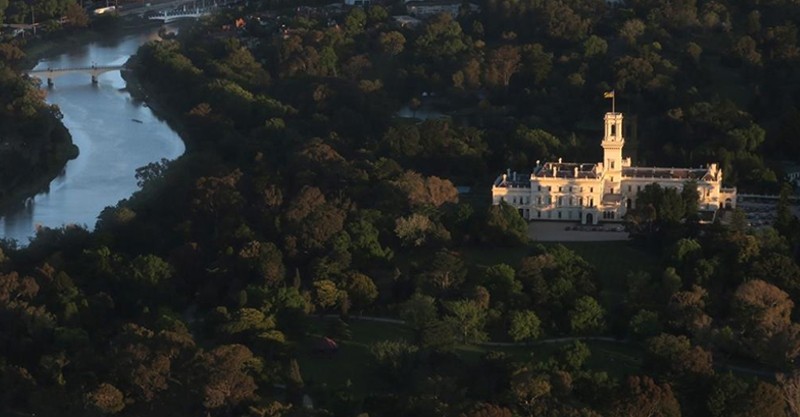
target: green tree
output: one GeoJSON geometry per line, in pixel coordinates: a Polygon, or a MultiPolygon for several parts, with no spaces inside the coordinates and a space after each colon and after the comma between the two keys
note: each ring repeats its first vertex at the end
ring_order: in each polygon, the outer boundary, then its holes
{"type": "Polygon", "coordinates": [[[456,329],[461,338],[461,343],[473,343],[485,340],[487,336],[483,330],[486,318],[486,311],[475,302],[471,300],[460,300],[458,301],[448,302],[444,304],[448,314],[444,320],[456,329]]]}
{"type": "Polygon", "coordinates": [[[532,44],[527,44],[522,47],[522,54],[523,68],[525,73],[531,76],[536,84],[542,84],[549,76],[553,67],[553,54],[545,51],[541,44],[536,43],[532,44]]]}
{"type": "Polygon", "coordinates": [[[532,341],[539,337],[541,332],[540,328],[541,322],[534,312],[530,311],[515,311],[510,314],[509,336],[516,342],[525,341],[532,341]]]}
{"type": "Polygon", "coordinates": [[[429,239],[429,235],[435,232],[436,226],[429,217],[422,214],[415,213],[405,217],[400,217],[395,220],[395,233],[404,246],[423,246],[429,239]]]}
{"type": "Polygon", "coordinates": [[[592,334],[601,333],[605,328],[605,323],[604,319],[605,311],[594,298],[587,296],[582,296],[576,300],[574,307],[568,312],[570,327],[571,331],[575,334],[592,334]]]}
{"type": "Polygon", "coordinates": [[[390,380],[393,384],[403,383],[407,383],[416,366],[418,347],[410,344],[402,340],[385,340],[374,343],[370,346],[369,350],[378,370],[379,375],[390,380]]]}
{"type": "Polygon", "coordinates": [[[362,33],[365,28],[367,20],[367,15],[362,8],[356,7],[351,9],[345,18],[344,29],[346,36],[351,38],[362,33]]]}
{"type": "Polygon", "coordinates": [[[456,290],[464,281],[467,271],[462,260],[460,255],[456,252],[443,249],[435,254],[428,271],[422,274],[423,286],[436,293],[456,290]]]}
{"type": "Polygon", "coordinates": [[[506,305],[513,304],[514,298],[522,295],[523,285],[515,277],[516,273],[513,267],[506,264],[496,264],[485,269],[482,285],[488,289],[495,300],[499,300],[506,305]]]}
{"type": "Polygon", "coordinates": [[[400,305],[400,316],[410,328],[414,331],[417,342],[421,341],[423,331],[435,321],[438,316],[434,298],[420,293],[416,293],[410,298],[400,305]]]}
{"type": "Polygon", "coordinates": [[[169,280],[172,274],[172,268],[167,262],[155,255],[141,255],[133,259],[125,271],[127,279],[149,286],[155,287],[169,280]]]}
{"type": "Polygon", "coordinates": [[[403,34],[397,31],[392,31],[388,32],[382,32],[379,36],[379,44],[382,52],[391,55],[398,55],[403,52],[405,46],[406,40],[403,34]]]}
{"type": "Polygon", "coordinates": [[[84,8],[79,4],[75,1],[69,1],[66,6],[65,15],[68,20],[68,25],[72,27],[78,28],[82,28],[87,26],[89,22],[89,19],[84,8]]]}
{"type": "Polygon", "coordinates": [[[315,304],[322,310],[330,309],[338,304],[342,299],[342,292],[337,288],[335,283],[329,280],[322,280],[314,282],[314,296],[315,304]]]}
{"type": "Polygon", "coordinates": [[[644,34],[646,28],[645,23],[638,19],[630,19],[623,24],[619,32],[619,36],[627,41],[629,45],[633,46],[636,45],[637,38],[643,34],[644,34]]]}
{"type": "Polygon", "coordinates": [[[573,372],[578,371],[583,368],[584,365],[591,355],[591,351],[585,343],[577,340],[563,347],[559,353],[561,361],[567,368],[569,370],[573,372]]]}
{"type": "Polygon", "coordinates": [[[528,240],[528,229],[527,224],[514,207],[502,201],[500,204],[491,206],[488,211],[486,221],[486,239],[493,244],[503,246],[516,246],[526,244],[528,240]]]}
{"type": "Polygon", "coordinates": [[[345,289],[348,295],[348,299],[352,302],[354,307],[362,310],[371,304],[378,296],[378,290],[372,279],[368,276],[360,273],[350,273],[345,280],[345,289]]]}
{"type": "Polygon", "coordinates": [[[638,338],[645,338],[654,336],[660,333],[662,329],[658,313],[646,310],[641,310],[631,318],[629,326],[630,331],[638,338]]]}
{"type": "Polygon", "coordinates": [[[485,74],[487,84],[502,87],[508,87],[512,76],[519,70],[521,62],[520,47],[509,45],[504,45],[491,51],[487,63],[487,68],[485,74]]]}
{"type": "Polygon", "coordinates": [[[450,14],[446,13],[442,13],[428,21],[415,43],[415,49],[422,59],[429,59],[435,63],[444,59],[452,59],[458,54],[468,49],[468,45],[464,40],[464,35],[461,27],[457,21],[453,20],[450,14]]]}
{"type": "Polygon", "coordinates": [[[743,400],[748,390],[748,384],[741,379],[734,376],[730,373],[717,375],[710,387],[710,391],[707,396],[706,403],[706,407],[711,417],[724,417],[733,415],[740,410],[744,410],[744,405],[743,400]]]}
{"type": "Polygon", "coordinates": [[[592,35],[583,43],[584,51],[584,56],[587,58],[606,55],[608,49],[608,45],[606,41],[602,38],[596,35],[592,35]]]}

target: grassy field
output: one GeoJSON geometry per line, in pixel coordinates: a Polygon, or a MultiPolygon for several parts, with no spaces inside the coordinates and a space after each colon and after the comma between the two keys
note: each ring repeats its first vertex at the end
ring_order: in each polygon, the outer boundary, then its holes
{"type": "MultiPolygon", "coordinates": [[[[575,252],[596,269],[598,282],[605,290],[613,292],[623,291],[625,287],[625,277],[631,271],[644,271],[654,274],[659,272],[659,261],[657,257],[650,253],[636,247],[634,242],[628,241],[611,241],[607,242],[584,242],[540,243],[547,248],[560,244],[575,252]]],[[[506,248],[470,248],[462,251],[462,257],[468,264],[477,266],[481,265],[486,266],[502,263],[518,268],[522,258],[534,252],[534,243],[530,246],[506,248]]]]}
{"type": "MultiPolygon", "coordinates": [[[[613,241],[611,242],[566,242],[562,244],[579,255],[596,269],[600,282],[607,288],[618,288],[620,284],[624,284],[626,274],[631,271],[637,271],[641,270],[652,273],[658,270],[658,259],[650,253],[636,247],[633,241],[613,241]]],[[[546,245],[555,245],[553,242],[546,245]]]]}
{"type": "MultiPolygon", "coordinates": [[[[351,386],[355,392],[373,392],[383,387],[383,382],[375,376],[370,367],[371,357],[368,349],[373,343],[384,340],[411,340],[411,331],[404,326],[390,323],[379,323],[352,319],[349,324],[352,332],[352,341],[338,341],[339,351],[331,356],[312,353],[312,349],[316,341],[325,334],[331,319],[316,319],[313,323],[309,341],[303,346],[298,346],[298,360],[305,383],[314,385],[324,383],[331,387],[340,387],[351,386]]],[[[641,349],[635,344],[595,341],[586,341],[592,353],[586,365],[591,369],[606,371],[615,376],[621,376],[635,372],[641,367],[641,349]]],[[[568,343],[548,343],[530,346],[491,347],[470,345],[458,345],[455,350],[456,354],[466,362],[473,363],[490,351],[502,351],[521,362],[532,360],[539,362],[549,359],[568,343]]]]}

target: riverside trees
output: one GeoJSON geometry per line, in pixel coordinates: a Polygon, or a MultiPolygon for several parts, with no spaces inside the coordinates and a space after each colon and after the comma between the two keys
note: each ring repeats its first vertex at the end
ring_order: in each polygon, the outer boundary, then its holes
{"type": "MultiPolygon", "coordinates": [[[[580,252],[561,245],[526,246],[525,223],[505,205],[490,208],[480,192],[507,163],[529,168],[537,156],[586,156],[579,119],[600,109],[598,93],[613,86],[641,105],[641,131],[655,136],[641,141],[640,151],[648,158],[690,162],[724,146],[731,166],[759,165],[757,153],[774,139],[735,103],[708,97],[703,70],[714,51],[701,37],[685,63],[686,39],[694,29],[712,38],[724,32],[725,8],[707,6],[699,14],[713,29],[703,29],[692,2],[633,3],[630,11],[605,12],[605,2],[487,2],[485,14],[435,18],[417,31],[390,27],[380,9],[348,12],[339,30],[314,19],[296,17],[288,34],[224,41],[210,22],[182,32],[178,39],[145,45],[135,67],[145,86],[186,128],[187,154],[178,161],[142,170],[142,192],[104,213],[94,234],[63,230],[44,235],[23,252],[9,247],[0,259],[0,358],[2,411],[75,415],[96,412],[123,414],[299,415],[303,391],[309,392],[319,413],[389,415],[730,415],[760,409],[767,398],[778,416],[783,408],[774,385],[721,374],[712,366],[716,358],[738,354],[756,364],[789,366],[799,348],[792,312],[797,261],[789,240],[777,234],[714,225],[697,234],[674,224],[692,209],[692,196],[652,189],[653,221],[669,231],[660,245],[646,248],[595,246],[580,252]],[[345,374],[375,364],[379,381],[356,381],[339,388],[303,369],[298,360],[311,353],[312,314],[363,314],[400,316],[412,331],[407,340],[379,342],[368,348],[340,341],[345,374]],[[528,347],[518,356],[463,347],[485,340],[531,344],[542,338],[593,335],[628,337],[644,339],[644,364],[597,369],[591,342],[573,342],[530,358],[528,347]],[[454,120],[401,120],[393,112],[424,92],[435,92],[445,106],[460,110],[454,120]],[[619,36],[623,24],[633,18],[651,24],[633,26],[619,36]],[[473,185],[473,194],[460,194],[455,185],[473,185]],[[685,97],[670,87],[692,89],[685,97]],[[287,396],[274,385],[289,386],[287,396]]],[[[739,176],[754,185],[771,182],[768,170],[739,176]]],[[[346,336],[355,326],[336,321],[331,332],[346,336]]]]}

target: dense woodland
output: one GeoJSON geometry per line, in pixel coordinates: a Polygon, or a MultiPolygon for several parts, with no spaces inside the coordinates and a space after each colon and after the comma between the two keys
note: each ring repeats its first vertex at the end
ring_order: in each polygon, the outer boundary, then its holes
{"type": "MultiPolygon", "coordinates": [[[[57,107],[48,105],[44,102],[44,92],[39,89],[38,80],[21,76],[20,71],[31,63],[23,50],[30,45],[24,36],[11,39],[0,39],[0,214],[47,188],[49,182],[60,173],[67,161],[76,157],[79,151],[72,143],[71,137],[60,121],[61,113],[57,107]]],[[[31,23],[31,7],[35,10],[36,22],[41,23],[39,31],[40,37],[32,40],[34,44],[53,36],[61,36],[66,31],[75,31],[88,25],[88,16],[76,1],[51,1],[33,2],[0,0],[0,23],[31,23]],[[63,26],[58,20],[65,16],[71,20],[63,26]]]]}
{"type": "Polygon", "coordinates": [[[0,257],[0,414],[52,416],[119,415],[308,416],[800,416],[800,376],[795,369],[800,350],[800,315],[793,306],[800,298],[800,226],[787,207],[790,193],[776,162],[799,155],[800,126],[797,27],[800,6],[792,1],[636,1],[614,8],[599,0],[487,1],[479,14],[441,15],[412,30],[395,27],[388,16],[395,6],[350,9],[333,21],[287,9],[286,31],[260,26],[249,16],[290,2],[252,4],[182,30],[178,38],[145,45],[132,63],[135,80],[182,133],[188,152],[178,160],[153,163],[136,171],[142,190],[101,214],[94,233],[80,229],[44,230],[25,249],[5,241],[0,257]],[[626,117],[632,157],[643,164],[697,165],[720,160],[731,186],[782,194],[775,227],[753,230],[736,211],[730,224],[699,225],[696,195],[648,186],[627,222],[635,240],[621,244],[539,245],[528,242],[527,225],[509,205],[489,206],[488,185],[505,167],[528,171],[537,158],[599,159],[603,92],[614,88],[626,117]],[[608,348],[592,336],[615,339],[612,350],[630,352],[632,363],[594,360],[608,348]],[[439,111],[451,117],[434,120],[395,117],[406,105],[412,112],[439,111]],[[322,335],[340,342],[337,354],[319,347],[322,335]],[[221,29],[239,17],[249,17],[245,31],[221,29]],[[403,320],[365,326],[362,315],[403,320]],[[545,352],[536,341],[568,337],[545,352]],[[336,365],[340,375],[321,376],[316,370],[336,365]],[[365,331],[387,336],[362,344],[365,331]],[[455,185],[472,185],[471,193],[459,194],[455,185]],[[519,343],[513,349],[484,342],[519,343]],[[314,402],[314,409],[303,406],[304,394],[314,402]]]}
{"type": "Polygon", "coordinates": [[[18,46],[10,43],[0,43],[0,210],[10,204],[16,203],[45,187],[62,169],[67,160],[76,157],[78,150],[72,143],[70,135],[60,122],[61,115],[58,108],[44,103],[43,94],[36,85],[19,75],[17,63],[25,56],[18,46]]]}

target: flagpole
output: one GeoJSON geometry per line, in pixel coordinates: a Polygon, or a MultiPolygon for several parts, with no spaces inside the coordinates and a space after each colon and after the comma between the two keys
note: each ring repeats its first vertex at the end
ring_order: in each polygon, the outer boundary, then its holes
{"type": "Polygon", "coordinates": [[[615,92],[616,91],[612,90],[612,114],[615,114],[615,92]]]}

